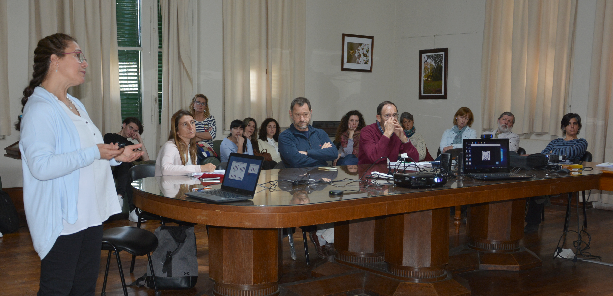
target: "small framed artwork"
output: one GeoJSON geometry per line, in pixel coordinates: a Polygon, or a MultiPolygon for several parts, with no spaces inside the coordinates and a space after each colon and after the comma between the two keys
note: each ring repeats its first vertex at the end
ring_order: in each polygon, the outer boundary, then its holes
{"type": "Polygon", "coordinates": [[[369,36],[346,34],[342,34],[342,56],[341,71],[351,71],[372,72],[372,56],[374,41],[374,36],[369,36]]]}
{"type": "Polygon", "coordinates": [[[448,48],[437,48],[439,49],[419,50],[420,59],[419,76],[419,99],[447,99],[447,88],[448,66],[448,48]]]}

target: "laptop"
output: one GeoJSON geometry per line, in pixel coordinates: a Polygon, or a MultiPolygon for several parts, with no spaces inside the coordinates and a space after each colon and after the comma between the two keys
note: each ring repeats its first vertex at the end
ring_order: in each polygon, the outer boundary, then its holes
{"type": "Polygon", "coordinates": [[[468,176],[478,180],[520,180],[533,178],[529,175],[511,173],[509,150],[509,139],[463,139],[463,173],[468,176]]]}
{"type": "Polygon", "coordinates": [[[256,156],[236,153],[231,153],[227,165],[224,177],[222,182],[221,189],[185,193],[188,196],[200,200],[216,203],[224,203],[249,200],[253,199],[258,182],[264,158],[260,156],[256,156]]]}

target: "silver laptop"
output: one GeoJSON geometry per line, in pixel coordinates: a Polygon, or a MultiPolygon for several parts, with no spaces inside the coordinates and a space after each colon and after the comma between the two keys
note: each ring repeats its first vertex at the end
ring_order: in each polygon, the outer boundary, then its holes
{"type": "Polygon", "coordinates": [[[463,139],[463,173],[475,179],[482,180],[519,180],[533,178],[529,175],[511,173],[509,150],[509,139],[463,139]]]}
{"type": "Polygon", "coordinates": [[[253,198],[258,182],[264,158],[263,157],[244,154],[232,153],[229,158],[221,188],[219,189],[186,193],[186,195],[192,198],[209,202],[218,203],[224,203],[249,200],[253,198]]]}

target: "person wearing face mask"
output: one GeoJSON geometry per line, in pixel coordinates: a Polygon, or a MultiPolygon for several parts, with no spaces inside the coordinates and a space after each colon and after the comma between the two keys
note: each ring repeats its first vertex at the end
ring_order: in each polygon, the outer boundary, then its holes
{"type": "Polygon", "coordinates": [[[378,105],[377,109],[376,122],[363,128],[361,132],[359,143],[360,148],[358,158],[358,164],[386,163],[387,159],[392,162],[397,161],[400,154],[407,153],[407,156],[414,161],[419,160],[419,153],[404,132],[403,128],[398,121],[398,114],[396,105],[389,101],[384,101],[378,105]]]}
{"type": "Polygon", "coordinates": [[[358,165],[359,144],[360,134],[361,129],[365,126],[365,122],[361,113],[355,109],[346,113],[342,118],[339,125],[334,142],[336,143],[339,149],[338,157],[332,164],[336,166],[353,165],[358,165]]]}
{"type": "Polygon", "coordinates": [[[282,132],[279,136],[279,151],[286,167],[291,168],[296,168],[322,166],[328,165],[327,161],[333,161],[337,158],[338,152],[336,148],[331,142],[329,137],[325,131],[313,127],[310,123],[312,113],[310,101],[303,97],[298,97],[291,102],[289,113],[292,123],[289,128],[282,132]]]}
{"type": "Polygon", "coordinates": [[[230,127],[231,132],[226,139],[223,140],[220,146],[220,155],[222,164],[228,162],[229,157],[231,153],[238,153],[243,154],[254,155],[252,145],[250,140],[243,135],[245,126],[243,121],[236,119],[231,122],[230,127]]]}
{"type": "Polygon", "coordinates": [[[482,134],[487,135],[491,135],[492,138],[500,138],[504,139],[505,138],[509,139],[509,150],[517,152],[519,148],[520,139],[518,135],[512,132],[512,130],[515,120],[513,113],[509,112],[503,112],[498,119],[498,128],[494,130],[485,132],[482,134]]]}
{"type": "Polygon", "coordinates": [[[463,139],[473,139],[478,137],[475,130],[470,128],[474,121],[474,117],[472,111],[467,107],[462,107],[457,110],[454,116],[453,122],[454,126],[443,133],[440,144],[440,149],[441,153],[446,153],[448,150],[453,149],[462,148],[463,143],[463,139]]]}

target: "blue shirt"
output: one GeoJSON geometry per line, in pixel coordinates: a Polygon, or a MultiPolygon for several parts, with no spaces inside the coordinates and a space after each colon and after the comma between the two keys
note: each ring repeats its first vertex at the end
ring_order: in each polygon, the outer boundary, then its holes
{"type": "MultiPolygon", "coordinates": [[[[237,153],[238,151],[238,146],[229,139],[225,138],[220,145],[220,158],[221,162],[227,162],[231,153],[237,153]]],[[[254,155],[253,150],[253,148],[250,140],[246,138],[245,143],[246,141],[246,151],[243,152],[243,154],[254,155]]]]}
{"type": "Polygon", "coordinates": [[[324,143],[328,142],[332,143],[327,133],[308,124],[308,131],[304,132],[297,130],[293,124],[279,135],[279,152],[285,164],[289,168],[298,168],[307,167],[326,166],[328,161],[334,161],[338,156],[338,152],[334,144],[331,147],[323,149],[321,148],[324,143]],[[307,155],[299,153],[299,151],[306,151],[307,155]]]}

